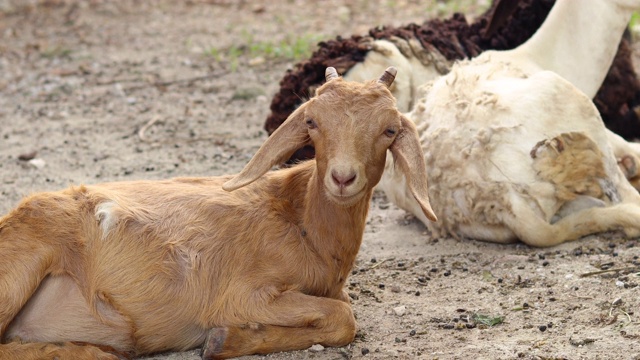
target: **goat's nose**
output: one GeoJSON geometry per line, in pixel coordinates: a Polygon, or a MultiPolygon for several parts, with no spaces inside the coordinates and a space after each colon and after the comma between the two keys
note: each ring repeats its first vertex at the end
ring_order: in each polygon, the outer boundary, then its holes
{"type": "Polygon", "coordinates": [[[337,172],[335,170],[331,173],[334,183],[340,187],[344,187],[348,186],[354,182],[356,178],[357,175],[355,171],[351,171],[346,174],[341,174],[337,172]]]}

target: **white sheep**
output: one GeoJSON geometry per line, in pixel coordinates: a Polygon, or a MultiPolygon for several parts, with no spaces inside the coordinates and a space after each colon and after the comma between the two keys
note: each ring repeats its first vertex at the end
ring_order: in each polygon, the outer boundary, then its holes
{"type": "Polygon", "coordinates": [[[407,192],[404,176],[396,171],[391,160],[379,185],[393,202],[416,215],[438,236],[450,235],[503,243],[519,240],[534,246],[550,246],[598,232],[620,229],[629,237],[640,236],[640,197],[618,165],[618,157],[628,156],[622,170],[636,171],[637,148],[606,129],[591,99],[605,75],[615,52],[618,41],[632,13],[640,4],[637,0],[593,0],[586,4],[582,1],[559,0],[542,27],[528,42],[511,51],[487,51],[476,58],[455,64],[450,73],[423,87],[409,116],[417,125],[428,168],[429,194],[440,221],[433,224],[426,219],[407,192]]]}
{"type": "Polygon", "coordinates": [[[31,195],[0,222],[0,338],[10,342],[0,345],[0,359],[115,359],[117,353],[139,354],[192,348],[204,344],[204,358],[219,358],[306,348],[316,343],[336,347],[352,342],[357,327],[343,287],[361,243],[371,195],[382,174],[388,149],[393,153],[400,172],[404,172],[426,218],[435,219],[428,201],[425,166],[415,126],[396,109],[395,100],[388,89],[396,73],[391,67],[379,80],[361,84],[342,81],[333,68],[328,68],[327,83],[318,89],[317,95],[298,109],[263,145],[239,175],[208,178],[178,178],[173,180],[120,182],[70,188],[64,191],[31,195]],[[318,159],[288,169],[268,172],[271,167],[289,157],[294,150],[306,142],[315,144],[318,159]]]}
{"type": "MultiPolygon", "coordinates": [[[[584,2],[559,0],[541,27],[527,43],[513,50],[500,52],[487,51],[498,56],[505,56],[508,61],[515,61],[532,70],[546,69],[556,72],[571,82],[591,98],[595,96],[605,77],[617,50],[620,38],[630,17],[629,10],[636,8],[633,0],[610,3],[604,0],[589,0],[588,5],[584,2]],[[581,28],[579,33],[573,29],[581,28]]],[[[363,61],[354,66],[344,75],[345,79],[355,81],[365,81],[389,66],[394,66],[399,69],[399,75],[391,89],[398,102],[398,108],[402,111],[410,111],[420,99],[422,92],[418,89],[425,84],[441,77],[449,68],[449,64],[437,50],[422,49],[420,44],[407,41],[403,49],[401,41],[378,40],[373,42],[372,48],[363,61]]],[[[640,145],[628,142],[618,135],[607,129],[607,133],[621,167],[626,177],[640,191],[640,145]]]]}

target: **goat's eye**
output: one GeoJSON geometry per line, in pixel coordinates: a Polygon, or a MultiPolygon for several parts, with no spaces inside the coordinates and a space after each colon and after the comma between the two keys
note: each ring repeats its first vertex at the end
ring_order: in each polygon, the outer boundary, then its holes
{"type": "Polygon", "coordinates": [[[317,128],[317,126],[316,122],[312,119],[308,119],[307,118],[306,123],[309,129],[313,129],[317,128]]]}
{"type": "Polygon", "coordinates": [[[396,130],[392,128],[387,128],[384,133],[386,136],[391,138],[392,137],[396,135],[396,130]]]}

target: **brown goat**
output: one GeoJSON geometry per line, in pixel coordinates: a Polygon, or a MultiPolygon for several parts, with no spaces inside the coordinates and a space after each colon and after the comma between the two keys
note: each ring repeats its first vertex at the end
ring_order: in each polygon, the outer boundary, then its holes
{"type": "Polygon", "coordinates": [[[399,169],[404,171],[414,194],[428,218],[436,220],[428,201],[425,164],[415,127],[395,108],[395,100],[388,89],[396,74],[392,67],[378,80],[362,84],[341,80],[333,68],[328,68],[327,83],[319,88],[316,96],[296,110],[264,144],[239,175],[208,178],[180,178],[163,181],[134,181],[75,187],[63,191],[32,195],[0,221],[0,338],[10,342],[0,346],[0,359],[83,358],[116,359],[116,355],[137,354],[194,348],[204,343],[204,358],[225,358],[248,354],[303,349],[317,343],[327,346],[342,346],[354,340],[356,323],[343,286],[353,265],[361,243],[372,191],[381,178],[388,150],[392,151],[399,169]],[[311,142],[317,150],[316,159],[285,170],[267,172],[274,165],[286,160],[298,147],[311,142]]]}

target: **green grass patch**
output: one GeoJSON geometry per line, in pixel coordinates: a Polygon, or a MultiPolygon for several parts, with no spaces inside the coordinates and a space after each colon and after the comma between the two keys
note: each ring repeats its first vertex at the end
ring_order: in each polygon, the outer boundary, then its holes
{"type": "Polygon", "coordinates": [[[49,58],[47,59],[56,58],[71,58],[72,50],[70,49],[58,46],[48,48],[41,51],[40,54],[43,58],[49,58]]]}
{"type": "Polygon", "coordinates": [[[314,50],[318,42],[325,37],[315,34],[305,34],[301,36],[287,36],[283,39],[278,41],[258,41],[254,39],[253,35],[245,32],[242,43],[226,48],[211,48],[206,51],[206,54],[213,57],[217,62],[228,62],[232,71],[236,71],[241,61],[261,57],[267,60],[275,60],[298,61],[309,57],[314,50]]]}
{"type": "Polygon", "coordinates": [[[471,318],[476,324],[482,324],[487,326],[490,327],[501,324],[504,320],[504,316],[493,316],[474,313],[471,318]]]}

